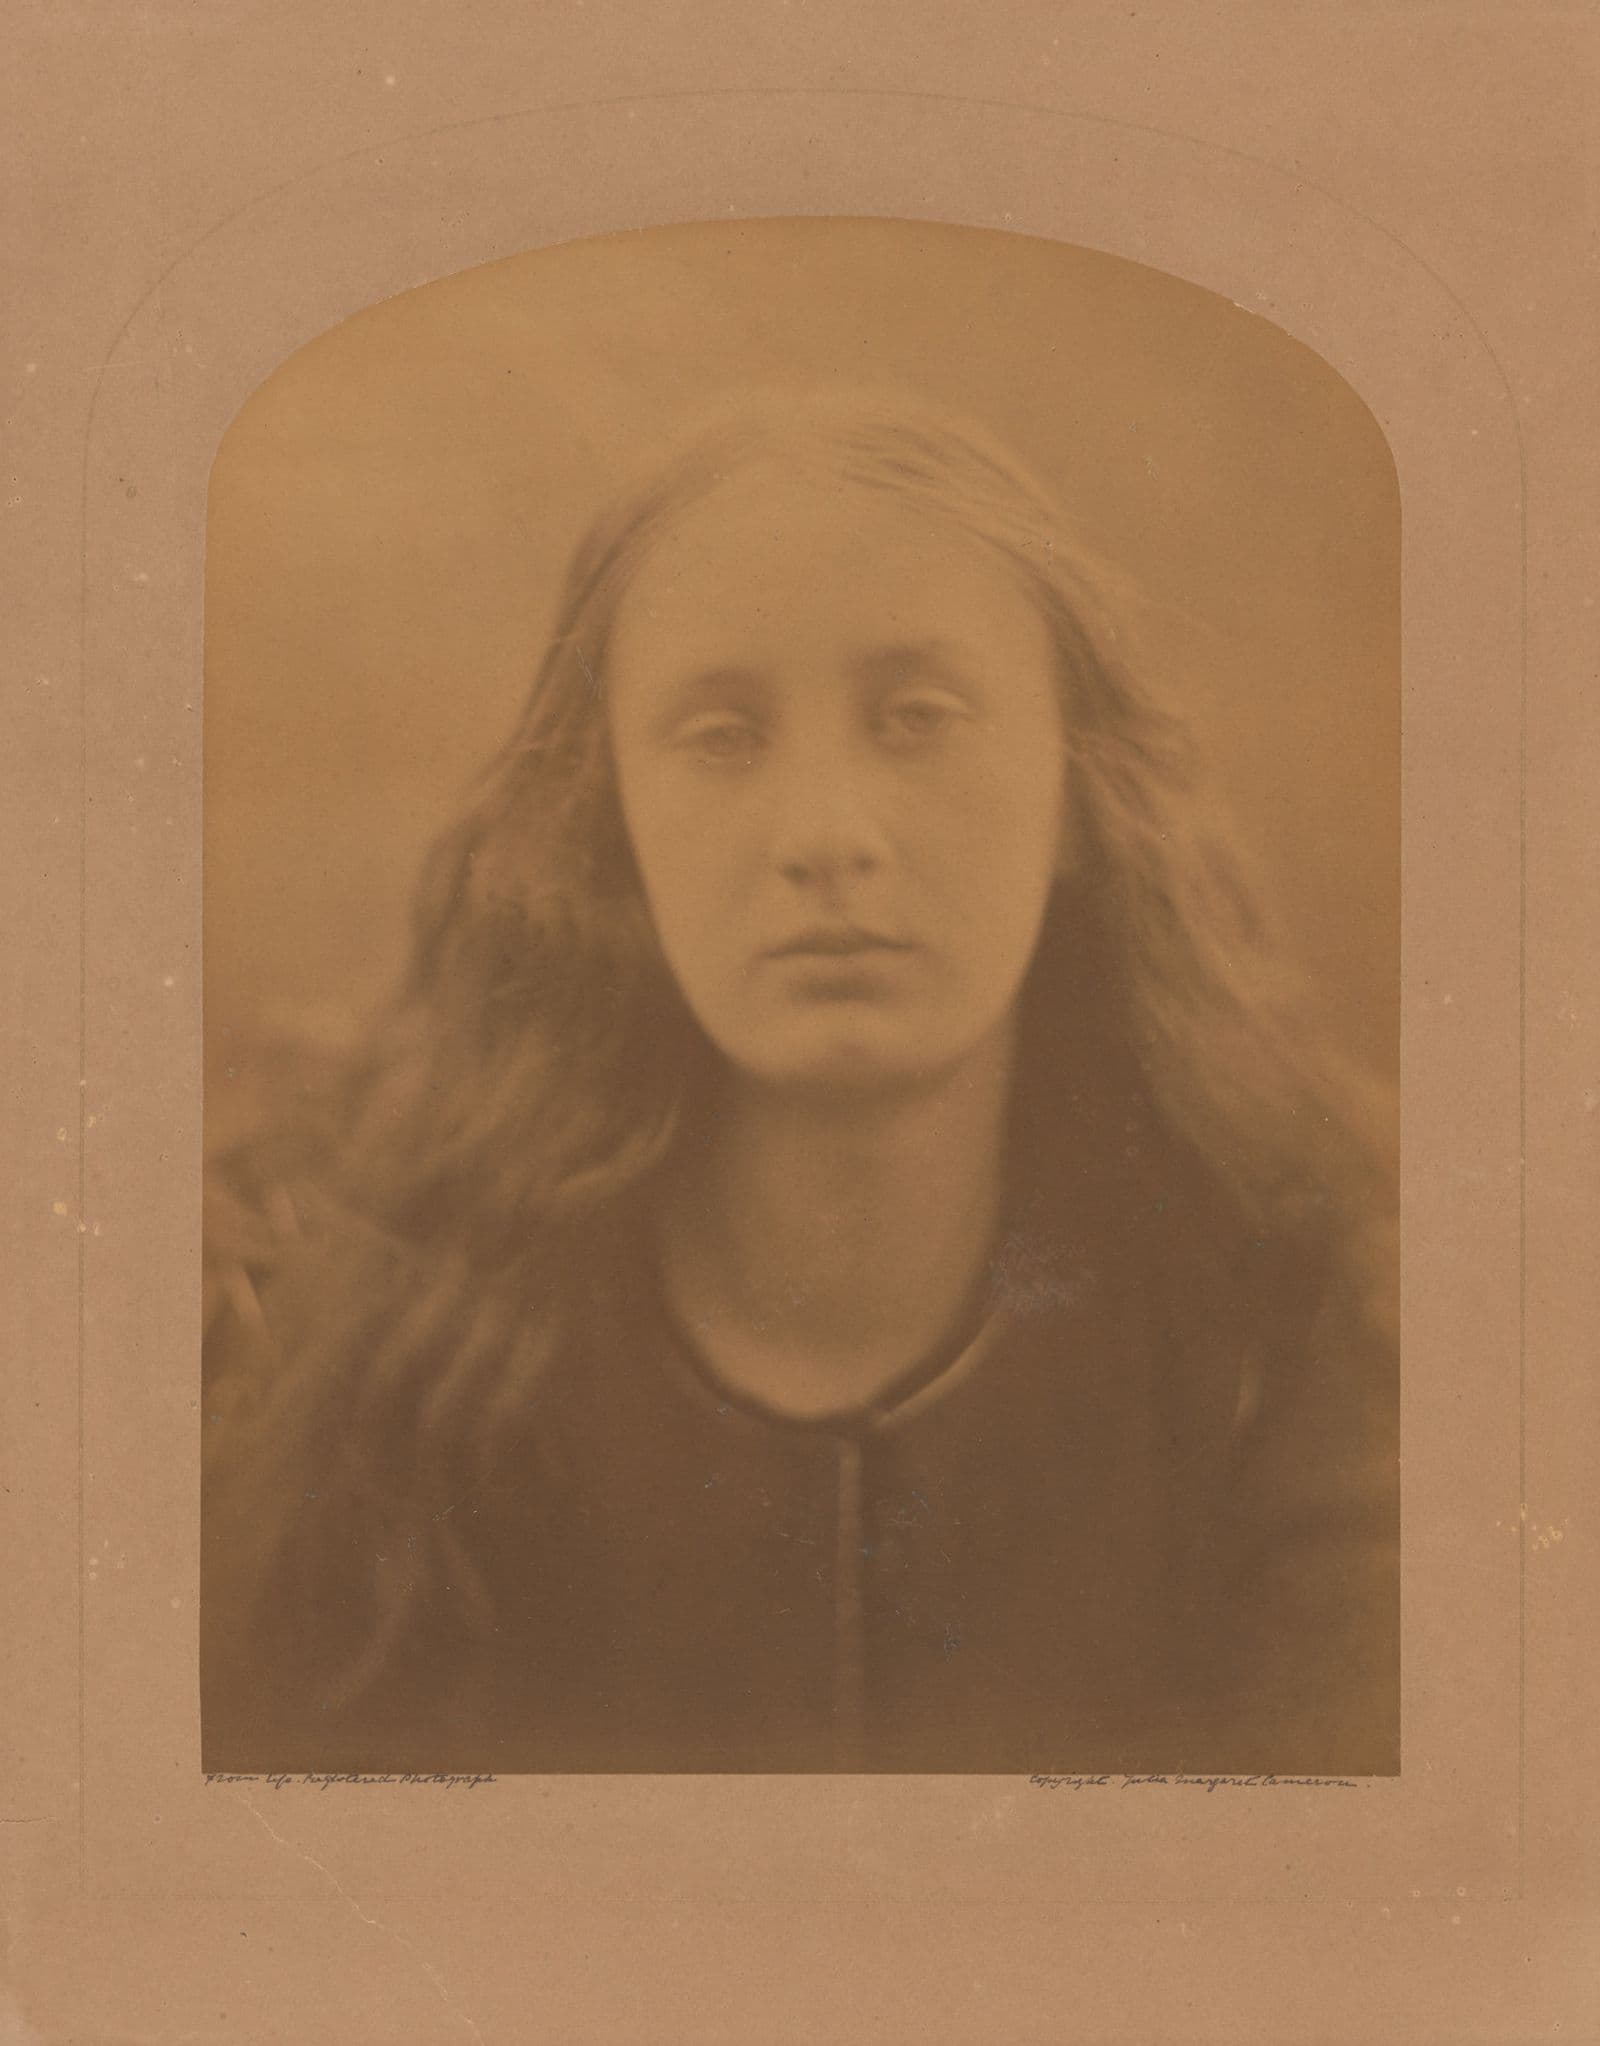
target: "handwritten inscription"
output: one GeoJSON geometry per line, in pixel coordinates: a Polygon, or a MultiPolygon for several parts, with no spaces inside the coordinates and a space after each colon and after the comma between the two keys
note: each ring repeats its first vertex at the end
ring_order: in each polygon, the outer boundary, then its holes
{"type": "Polygon", "coordinates": [[[326,1789],[337,1786],[366,1787],[383,1785],[439,1787],[449,1789],[473,1789],[498,1779],[492,1774],[419,1773],[371,1774],[357,1772],[305,1773],[261,1773],[206,1772],[206,1784],[264,1783],[275,1790],[290,1785],[306,1785],[326,1789]]]}
{"type": "Polygon", "coordinates": [[[1358,1785],[1351,1779],[1324,1777],[1285,1777],[1272,1774],[1250,1775],[1216,1775],[1159,1774],[1130,1776],[1108,1775],[1054,1775],[1035,1773],[1028,1778],[1033,1787],[1046,1790],[1070,1789],[1125,1788],[1167,1785],[1201,1789],[1210,1792],[1226,1788],[1270,1788],[1355,1789],[1358,1785]]]}
{"type": "MultiPolygon", "coordinates": [[[[1357,1789],[1355,1780],[1329,1777],[1295,1777],[1272,1774],[1246,1775],[1218,1775],[1156,1774],[1129,1776],[1105,1774],[1085,1775],[1033,1773],[1028,1779],[1032,1787],[1048,1791],[1167,1786],[1201,1789],[1209,1793],[1228,1788],[1357,1789]]],[[[306,1773],[263,1773],[207,1772],[206,1784],[264,1783],[276,1790],[292,1784],[317,1787],[425,1786],[468,1790],[498,1781],[494,1774],[418,1773],[369,1774],[356,1772],[306,1773]]]]}

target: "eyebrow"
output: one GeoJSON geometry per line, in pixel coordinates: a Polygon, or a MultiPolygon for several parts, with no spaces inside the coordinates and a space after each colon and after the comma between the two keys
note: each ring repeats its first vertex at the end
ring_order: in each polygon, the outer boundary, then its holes
{"type": "Polygon", "coordinates": [[[956,683],[970,683],[973,679],[971,655],[961,645],[945,639],[931,638],[896,643],[875,649],[852,664],[853,672],[862,679],[872,682],[894,681],[912,673],[930,673],[956,683]]]}
{"type": "Polygon", "coordinates": [[[691,669],[672,675],[662,690],[665,706],[676,715],[692,709],[701,703],[722,701],[731,696],[750,696],[760,692],[768,685],[770,678],[763,670],[752,666],[724,664],[700,669],[691,669]]]}
{"type": "Polygon", "coordinates": [[[664,736],[698,711],[721,708],[731,703],[743,708],[755,710],[767,693],[768,680],[758,668],[725,664],[699,669],[693,669],[665,678],[659,692],[648,692],[642,706],[644,730],[658,737],[664,736]]]}

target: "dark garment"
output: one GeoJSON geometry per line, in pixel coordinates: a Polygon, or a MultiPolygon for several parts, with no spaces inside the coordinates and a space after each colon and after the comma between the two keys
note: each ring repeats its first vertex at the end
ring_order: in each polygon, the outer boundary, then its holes
{"type": "Polygon", "coordinates": [[[450,1512],[485,1581],[484,1618],[447,1584],[411,1619],[373,1682],[350,1699],[287,1663],[252,1662],[251,1633],[211,1652],[203,1722],[208,1769],[550,1772],[803,1771],[1390,1773],[1398,1769],[1397,1500],[1393,1378],[1388,1361],[1326,1314],[1293,1344],[1234,1342],[1198,1296],[1193,1314],[1109,1270],[1069,1264],[1018,1282],[1000,1270],[977,1336],[849,1420],[818,1424],[776,1418],[721,1389],[663,1310],[648,1261],[631,1251],[613,1263],[589,1331],[542,1380],[527,1449],[450,1512]]]}

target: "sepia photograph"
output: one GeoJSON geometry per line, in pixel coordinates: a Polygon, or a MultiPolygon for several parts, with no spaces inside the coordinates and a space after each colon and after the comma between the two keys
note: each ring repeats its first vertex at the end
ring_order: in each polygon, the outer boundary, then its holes
{"type": "Polygon", "coordinates": [[[0,2033],[6,2040],[965,2046],[1530,2042],[1595,2036],[1592,1540],[1595,1059],[1593,620],[1592,22],[1570,9],[1185,7],[559,7],[54,10],[23,0],[4,136],[18,175],[6,413],[10,660],[0,770],[7,928],[4,1510],[12,1533],[0,2033]]]}
{"type": "Polygon", "coordinates": [[[1201,1772],[1353,1778],[1400,1772],[1398,1204],[1400,524],[1395,468],[1374,417],[1328,362],[1253,311],[1129,259],[991,230],[828,218],[685,224],[550,247],[423,285],[348,319],[280,364],[233,420],[210,477],[205,592],[205,1255],[200,1737],[206,1771],[551,1774],[1201,1772]]]}

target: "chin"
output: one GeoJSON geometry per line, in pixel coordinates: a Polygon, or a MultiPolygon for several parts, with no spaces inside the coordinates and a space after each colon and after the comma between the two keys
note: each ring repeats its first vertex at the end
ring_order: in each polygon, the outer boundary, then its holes
{"type": "Polygon", "coordinates": [[[749,1069],[769,1085],[788,1091],[840,1096],[866,1096],[914,1090],[942,1077],[960,1058],[937,1049],[887,1041],[869,1032],[839,1034],[828,1041],[793,1047],[790,1056],[752,1065],[749,1069]]]}

